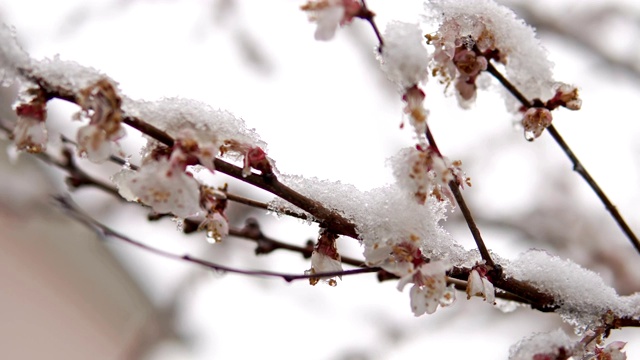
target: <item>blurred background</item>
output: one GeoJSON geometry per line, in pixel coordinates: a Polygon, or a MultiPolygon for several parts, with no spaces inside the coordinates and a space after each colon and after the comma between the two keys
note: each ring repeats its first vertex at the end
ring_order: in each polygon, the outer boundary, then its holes
{"type": "MultiPolygon", "coordinates": [[[[373,274],[345,277],[336,287],[215,273],[190,264],[165,259],[116,240],[101,241],[94,233],[63,214],[53,203],[50,196],[69,192],[64,173],[28,154],[16,155],[3,137],[0,144],[0,351],[5,359],[230,359],[262,357],[288,359],[402,359],[410,357],[495,359],[508,357],[508,347],[527,335],[561,328],[573,332],[558,316],[518,307],[507,313],[459,293],[456,304],[416,319],[409,308],[409,295],[398,292],[394,281],[379,283],[373,274]]],[[[339,30],[334,41],[324,43],[313,40],[314,28],[295,0],[87,1],[0,0],[0,20],[14,26],[22,46],[35,58],[59,56],[99,70],[119,82],[122,93],[132,98],[150,100],[176,96],[195,99],[242,117],[269,144],[268,151],[282,173],[340,181],[368,190],[394,181],[385,160],[413,142],[410,129],[399,130],[403,106],[400,95],[379,70],[374,51],[376,41],[370,27],[360,20],[339,30]]],[[[427,84],[428,119],[442,151],[451,159],[460,159],[474,186],[463,191],[490,249],[508,259],[527,249],[540,247],[599,273],[619,294],[630,294],[640,289],[640,263],[636,253],[594,194],[572,169],[570,162],[547,134],[529,144],[504,107],[497,84],[480,93],[472,110],[459,110],[455,97],[445,95],[436,80],[427,84]]],[[[555,111],[554,124],[631,225],[639,232],[640,134],[637,106],[640,96],[640,4],[634,1],[522,1],[505,2],[536,29],[555,66],[556,80],[579,85],[584,105],[580,112],[555,111]]],[[[280,250],[265,256],[254,256],[255,244],[235,237],[211,246],[203,234],[183,235],[169,219],[149,223],[144,208],[121,202],[95,188],[79,188],[70,195],[88,214],[137,240],[179,254],[189,254],[234,267],[303,273],[311,265],[298,254],[280,250]]],[[[232,225],[241,228],[248,218],[256,218],[266,236],[302,246],[319,231],[315,226],[232,203],[227,211],[232,225]]],[[[369,1],[381,30],[391,20],[417,22],[424,12],[422,1],[369,1]]],[[[81,124],[70,120],[77,107],[55,100],[50,103],[48,124],[53,151],[62,147],[55,134],[72,135],[81,124]]],[[[273,196],[217,173],[211,180],[215,187],[228,182],[231,192],[268,202],[273,196]]],[[[453,211],[444,225],[467,249],[475,246],[459,212],[453,211]]],[[[640,355],[640,330],[626,329],[614,332],[611,339],[626,341],[630,358],[640,355]]],[[[16,120],[10,108],[18,89],[14,86],[0,89],[0,118],[6,123],[16,120]]],[[[78,164],[89,173],[106,181],[119,169],[115,164],[97,166],[79,158],[78,164]]],[[[129,128],[122,148],[137,165],[142,138],[129,128]]],[[[360,246],[350,238],[338,240],[341,254],[361,258],[360,246]]]]}

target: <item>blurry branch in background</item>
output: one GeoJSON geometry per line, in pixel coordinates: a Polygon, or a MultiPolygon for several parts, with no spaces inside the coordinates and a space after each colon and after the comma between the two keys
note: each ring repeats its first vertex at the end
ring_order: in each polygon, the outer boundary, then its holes
{"type": "Polygon", "coordinates": [[[620,4],[610,4],[605,2],[600,4],[582,4],[558,11],[551,11],[533,2],[508,0],[503,2],[513,9],[517,13],[528,23],[542,32],[548,32],[565,38],[590,53],[613,69],[619,69],[632,76],[635,81],[640,81],[640,58],[635,50],[640,47],[640,13],[631,7],[620,4]],[[634,42],[623,45],[619,51],[612,50],[612,44],[618,43],[625,38],[634,42]],[[623,26],[627,35],[621,37],[619,32],[611,31],[623,26]],[[567,21],[567,17],[571,17],[571,21],[567,21]]]}
{"type": "MultiPolygon", "coordinates": [[[[601,201],[632,244],[640,254],[640,241],[614,205],[597,183],[592,177],[556,129],[552,123],[546,128],[552,137],[571,161],[573,165],[573,169],[583,178],[596,194],[601,201]]],[[[487,72],[493,76],[519,101],[525,109],[538,108],[546,108],[553,111],[553,105],[549,105],[550,101],[544,105],[539,99],[529,100],[497,70],[495,66],[489,61],[487,67],[487,72]]]]}

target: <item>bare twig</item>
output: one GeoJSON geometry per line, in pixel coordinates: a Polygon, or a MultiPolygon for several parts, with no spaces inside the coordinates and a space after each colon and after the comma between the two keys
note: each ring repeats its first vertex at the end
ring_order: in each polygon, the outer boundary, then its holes
{"type": "Polygon", "coordinates": [[[193,263],[217,271],[253,276],[266,277],[278,277],[283,279],[288,282],[304,279],[355,275],[365,273],[377,272],[380,268],[362,268],[337,272],[333,272],[310,274],[289,274],[259,270],[245,270],[233,268],[197,258],[187,254],[183,255],[175,254],[144,244],[114,230],[92,218],[77,207],[69,197],[65,196],[55,196],[54,199],[68,215],[94,231],[102,238],[115,238],[165,258],[193,263]]]}
{"type": "Polygon", "coordinates": [[[368,22],[371,26],[377,38],[379,43],[378,48],[378,52],[381,53],[383,52],[384,41],[379,30],[377,25],[374,19],[376,14],[370,10],[367,6],[365,0],[361,0],[362,6],[358,15],[357,13],[357,17],[362,19],[368,22]]]}

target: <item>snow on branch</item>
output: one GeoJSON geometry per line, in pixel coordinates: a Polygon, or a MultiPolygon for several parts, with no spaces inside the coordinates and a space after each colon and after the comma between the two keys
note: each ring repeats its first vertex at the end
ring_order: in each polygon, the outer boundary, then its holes
{"type": "MultiPolygon", "coordinates": [[[[303,275],[236,270],[199,259],[167,253],[131,239],[86,216],[63,196],[56,199],[72,216],[93,229],[165,257],[195,263],[213,269],[250,275],[277,276],[286,280],[307,279],[314,285],[322,279],[333,286],[342,275],[383,271],[391,278],[398,278],[398,291],[412,283],[409,293],[411,309],[416,316],[434,313],[438,308],[453,304],[456,289],[466,291],[468,297],[479,296],[492,306],[497,296],[514,299],[542,311],[556,311],[579,332],[605,337],[613,327],[640,325],[640,294],[620,296],[595,273],[542,251],[530,250],[511,262],[488,250],[462,194],[463,187],[472,185],[457,161],[449,161],[439,149],[427,121],[427,96],[421,87],[431,75],[454,87],[461,106],[468,107],[475,99],[483,77],[493,76],[504,86],[509,110],[522,115],[521,123],[531,141],[548,129],[604,202],[609,201],[553,128],[551,111],[561,106],[575,111],[582,105],[575,87],[553,82],[552,67],[533,30],[508,9],[488,0],[469,1],[433,0],[426,3],[427,14],[423,20],[436,25],[438,30],[425,36],[420,25],[391,21],[382,36],[378,30],[373,13],[362,0],[321,0],[308,2],[301,7],[318,26],[314,37],[319,40],[331,40],[338,28],[360,18],[370,24],[379,41],[378,54],[382,70],[397,85],[415,133],[415,147],[403,149],[389,161],[397,181],[366,192],[348,184],[279,173],[267,152],[267,145],[243,120],[228,112],[192,100],[175,98],[152,102],[130,99],[121,93],[118,83],[96,70],[57,58],[34,61],[20,48],[10,27],[0,27],[0,65],[4,83],[20,81],[22,88],[15,110],[19,118],[11,134],[17,149],[45,155],[47,144],[47,102],[55,98],[72,102],[81,108],[74,118],[85,122],[76,135],[77,154],[98,163],[123,155],[118,144],[126,137],[125,125],[141,131],[147,141],[140,166],[125,165],[112,179],[123,199],[143,204],[159,215],[175,216],[205,232],[211,243],[240,232],[230,229],[225,211],[229,197],[224,190],[212,188],[194,176],[196,169],[223,173],[276,195],[271,203],[257,206],[319,223],[321,229],[315,246],[296,250],[311,257],[311,268],[303,275]],[[442,226],[448,207],[459,205],[478,248],[466,251],[442,226]],[[362,244],[364,261],[344,260],[335,242],[342,234],[357,239],[362,244]],[[362,269],[342,271],[343,263],[358,264],[362,269]],[[495,65],[505,69],[504,76],[495,65]]],[[[576,343],[560,332],[533,335],[512,348],[511,358],[567,358],[595,339],[576,343]]],[[[105,190],[114,193],[76,168],[68,155],[66,164],[52,163],[105,190]]],[[[591,348],[589,354],[620,354],[624,344],[613,343],[606,347],[591,348]]]]}

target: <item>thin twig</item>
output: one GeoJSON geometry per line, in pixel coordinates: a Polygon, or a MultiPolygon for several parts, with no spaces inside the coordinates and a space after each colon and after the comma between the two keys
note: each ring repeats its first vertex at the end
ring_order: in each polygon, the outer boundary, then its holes
{"type": "Polygon", "coordinates": [[[273,211],[279,214],[283,214],[288,216],[297,218],[302,220],[311,221],[315,221],[315,219],[311,218],[304,214],[297,213],[287,209],[277,209],[275,210],[266,203],[247,198],[224,191],[228,200],[249,206],[256,208],[263,209],[269,211],[273,211]]]}
{"type": "Polygon", "coordinates": [[[375,21],[375,13],[370,10],[367,6],[365,0],[361,0],[362,7],[361,8],[359,14],[357,14],[357,17],[362,19],[368,22],[372,28],[376,36],[379,43],[378,48],[378,52],[381,53],[383,52],[384,41],[381,34],[375,21]]]}
{"type": "MultiPolygon", "coordinates": [[[[635,248],[640,254],[640,241],[633,231],[624,219],[615,206],[586,169],[553,125],[547,127],[548,132],[571,161],[573,165],[573,170],[579,174],[587,183],[596,194],[607,210],[635,248]]],[[[533,106],[532,102],[525,97],[514,85],[499,72],[491,62],[488,62],[487,71],[497,79],[524,107],[529,108],[533,106]]]]}
{"type": "Polygon", "coordinates": [[[315,278],[323,278],[354,275],[365,273],[379,272],[380,268],[362,268],[344,271],[307,274],[289,274],[259,270],[245,270],[233,268],[197,258],[187,254],[183,255],[174,254],[148,245],[135,240],[114,230],[90,217],[76,206],[68,196],[55,196],[54,198],[68,215],[94,231],[101,237],[115,238],[160,256],[175,260],[188,262],[200,265],[209,269],[224,272],[235,273],[244,275],[264,277],[278,277],[283,279],[288,282],[296,280],[315,278]]]}
{"type": "MultiPolygon", "coordinates": [[[[457,183],[457,180],[452,180],[448,184],[457,202],[467,224],[475,241],[482,258],[489,267],[494,268],[495,264],[492,259],[488,250],[485,245],[477,225],[469,209],[460,190],[460,184],[457,183]]],[[[438,155],[442,156],[442,155],[432,134],[429,126],[427,125],[425,134],[430,145],[438,155]]]]}

